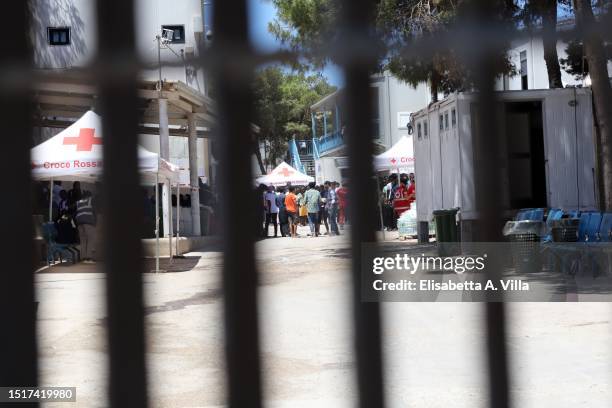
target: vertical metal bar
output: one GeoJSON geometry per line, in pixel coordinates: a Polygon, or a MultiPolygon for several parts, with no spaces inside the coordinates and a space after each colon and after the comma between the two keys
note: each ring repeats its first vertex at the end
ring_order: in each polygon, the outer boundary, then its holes
{"type": "MultiPolygon", "coordinates": [[[[471,30],[475,35],[472,50],[479,53],[471,58],[475,64],[473,68],[477,76],[475,81],[478,92],[477,136],[475,140],[475,156],[478,160],[475,170],[475,184],[476,204],[479,218],[475,236],[477,242],[502,242],[502,231],[501,174],[499,164],[500,146],[499,133],[497,127],[497,106],[494,90],[495,75],[494,70],[495,58],[494,49],[491,42],[487,42],[487,35],[477,34],[480,29],[492,29],[493,16],[499,11],[495,9],[495,3],[488,0],[477,0],[473,1],[474,10],[471,30]]],[[[487,338],[487,350],[489,373],[489,403],[492,408],[505,408],[510,406],[509,395],[505,324],[506,315],[504,302],[486,302],[485,307],[487,338]]],[[[496,280],[500,278],[501,265],[498,264],[497,259],[491,259],[485,270],[488,279],[496,280]]]]}
{"type": "MultiPolygon", "coordinates": [[[[500,149],[498,137],[499,133],[496,128],[496,104],[493,88],[493,60],[485,57],[480,60],[482,70],[479,74],[478,85],[479,92],[478,115],[479,129],[476,148],[480,163],[476,170],[475,185],[478,211],[480,215],[479,225],[477,229],[477,242],[500,242],[502,226],[500,181],[501,177],[498,158],[500,149]]],[[[508,373],[507,360],[505,322],[505,304],[501,302],[486,302],[487,343],[490,387],[490,407],[495,408],[502,408],[509,407],[508,373]]],[[[495,281],[500,278],[501,267],[494,258],[487,266],[486,271],[488,278],[495,281]]]]}
{"type": "Polygon", "coordinates": [[[313,140],[317,137],[316,132],[316,117],[314,112],[311,112],[311,120],[312,132],[312,136],[313,140]]]}
{"type": "Polygon", "coordinates": [[[247,27],[247,6],[245,0],[216,2],[214,9],[214,25],[216,32],[213,47],[219,116],[218,129],[218,139],[221,144],[220,170],[222,202],[222,217],[224,237],[224,258],[223,277],[228,398],[228,406],[232,408],[244,407],[257,408],[261,406],[261,389],[257,297],[257,273],[254,250],[255,228],[244,228],[244,224],[236,221],[236,214],[242,214],[246,220],[257,220],[255,191],[252,185],[251,160],[251,150],[243,147],[251,145],[251,129],[253,96],[251,87],[253,74],[253,68],[248,62],[251,51],[248,44],[247,27]]]}
{"type": "Polygon", "coordinates": [[[370,215],[376,212],[376,187],[372,163],[373,151],[373,136],[371,132],[371,120],[373,116],[372,92],[370,88],[370,77],[374,67],[374,58],[362,53],[369,52],[368,47],[362,45],[372,41],[368,36],[374,14],[374,2],[369,0],[344,0],[343,5],[344,15],[342,45],[352,49],[353,53],[344,63],[346,80],[347,134],[346,140],[350,165],[351,195],[350,201],[351,219],[360,221],[352,223],[351,237],[352,253],[353,300],[355,335],[355,343],[358,371],[357,376],[360,408],[384,407],[382,354],[380,332],[381,327],[379,303],[361,303],[361,244],[375,242],[376,220],[370,215]]]}
{"type": "MultiPolygon", "coordinates": [[[[2,327],[0,338],[0,386],[37,386],[37,349],[35,319],[33,259],[34,258],[31,202],[30,155],[32,129],[31,124],[31,104],[28,91],[29,78],[25,75],[31,68],[31,49],[29,43],[29,16],[28,1],[19,1],[4,5],[6,14],[12,16],[6,21],[5,28],[14,34],[10,41],[3,41],[0,47],[0,65],[3,71],[0,81],[0,121],[3,125],[3,135],[0,139],[0,151],[8,153],[0,162],[0,171],[5,174],[4,187],[7,193],[19,194],[19,199],[3,198],[0,202],[0,229],[7,236],[3,241],[3,263],[0,275],[0,323],[2,327]]],[[[38,406],[38,404],[26,404],[26,406],[38,406]]]]}
{"type": "Polygon", "coordinates": [[[103,211],[103,227],[107,298],[109,352],[110,356],[109,398],[111,407],[147,407],[144,324],[143,311],[141,231],[143,227],[143,214],[137,158],[137,144],[138,122],[136,79],[137,75],[137,62],[135,54],[134,7],[132,0],[97,0],[99,52],[97,63],[97,75],[104,136],[104,169],[102,189],[103,211]]]}
{"type": "Polygon", "coordinates": [[[323,137],[327,137],[327,110],[324,110],[323,113],[323,137]]]}

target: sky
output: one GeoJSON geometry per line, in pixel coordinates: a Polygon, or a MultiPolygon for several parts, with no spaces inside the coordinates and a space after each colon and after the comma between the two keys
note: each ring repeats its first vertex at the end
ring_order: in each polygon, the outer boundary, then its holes
{"type": "MultiPolygon", "coordinates": [[[[274,19],[276,11],[272,3],[266,0],[249,0],[249,28],[251,40],[254,46],[258,51],[265,52],[272,52],[281,48],[281,44],[276,39],[268,30],[268,23],[274,19]]],[[[339,87],[343,86],[343,76],[339,67],[330,64],[324,69],[323,74],[331,84],[339,87]]]]}

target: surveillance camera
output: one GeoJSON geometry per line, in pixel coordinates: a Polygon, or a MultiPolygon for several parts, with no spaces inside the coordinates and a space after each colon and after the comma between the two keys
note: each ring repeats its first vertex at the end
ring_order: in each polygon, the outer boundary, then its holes
{"type": "Polygon", "coordinates": [[[213,36],[213,34],[211,30],[208,30],[206,33],[206,38],[208,41],[212,40],[213,36]]]}

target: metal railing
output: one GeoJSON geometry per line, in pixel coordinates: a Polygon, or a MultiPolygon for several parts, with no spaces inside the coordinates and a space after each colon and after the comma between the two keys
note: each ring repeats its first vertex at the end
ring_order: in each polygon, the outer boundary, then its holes
{"type": "Polygon", "coordinates": [[[300,154],[300,150],[298,148],[297,143],[295,139],[293,139],[289,141],[289,151],[292,163],[290,164],[299,171],[303,173],[306,173],[305,168],[301,160],[300,154]]]}
{"type": "Polygon", "coordinates": [[[316,144],[319,154],[323,155],[331,151],[339,148],[343,146],[345,142],[343,135],[341,131],[336,131],[327,135],[317,139],[314,139],[314,143],[316,144]]]}
{"type": "MultiPolygon", "coordinates": [[[[96,63],[87,69],[96,77],[105,132],[103,189],[105,238],[106,303],[108,312],[109,376],[109,400],[112,407],[146,407],[148,403],[140,232],[136,226],[143,215],[140,207],[136,149],[138,126],[137,76],[140,65],[135,56],[134,0],[97,0],[97,18],[99,49],[96,63]]],[[[250,86],[255,68],[262,63],[295,59],[290,52],[256,56],[248,45],[246,0],[218,1],[214,9],[215,41],[200,61],[216,77],[219,118],[217,138],[221,147],[220,161],[221,193],[226,204],[222,209],[224,228],[223,285],[228,407],[262,407],[261,361],[257,294],[258,274],[255,256],[255,232],[234,219],[235,214],[243,214],[242,220],[258,219],[255,208],[244,205],[246,192],[251,192],[252,203],[257,200],[251,184],[251,151],[234,146],[248,146],[253,115],[253,95],[250,86]]],[[[4,256],[0,287],[0,320],[3,330],[0,340],[0,385],[37,385],[38,365],[35,326],[32,230],[30,204],[30,142],[32,110],[29,82],[32,74],[30,50],[28,46],[28,8],[25,1],[6,2],[4,29],[12,34],[9,41],[2,41],[0,88],[0,114],[4,136],[0,138],[0,151],[8,152],[0,163],[0,169],[6,176],[3,191],[19,194],[19,199],[3,198],[0,203],[4,256]]],[[[340,38],[321,53],[338,56],[345,73],[347,138],[346,144],[350,167],[351,191],[351,227],[354,347],[357,364],[358,405],[364,408],[385,407],[379,304],[361,302],[361,244],[375,241],[376,219],[361,215],[377,213],[372,155],[370,75],[375,68],[377,43],[371,36],[375,2],[364,0],[344,0],[342,6],[340,38]]],[[[440,47],[453,48],[467,56],[478,76],[480,135],[495,134],[494,75],[488,54],[513,36],[490,27],[487,1],[476,1],[475,14],[465,30],[419,41],[406,48],[405,57],[428,55],[440,47]]],[[[480,136],[475,144],[480,159],[476,183],[478,206],[482,220],[478,241],[499,240],[500,209],[495,156],[485,152],[497,151],[497,138],[480,136]]],[[[487,351],[490,407],[509,407],[507,354],[504,303],[486,303],[487,351]]]]}

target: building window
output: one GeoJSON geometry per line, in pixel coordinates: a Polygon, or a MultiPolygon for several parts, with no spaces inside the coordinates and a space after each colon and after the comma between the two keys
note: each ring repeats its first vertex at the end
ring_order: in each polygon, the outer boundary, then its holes
{"type": "Polygon", "coordinates": [[[527,56],[527,52],[525,51],[521,51],[520,54],[520,67],[521,85],[521,89],[524,90],[530,89],[528,87],[528,71],[527,56]]]}
{"type": "Polygon", "coordinates": [[[70,27],[48,27],[48,41],[50,45],[70,45],[70,27]]]}
{"type": "Polygon", "coordinates": [[[424,137],[426,140],[428,137],[428,124],[429,123],[425,122],[423,123],[424,137]]]}
{"type": "Polygon", "coordinates": [[[439,116],[439,130],[442,131],[444,129],[443,116],[441,113],[439,116]]]}
{"type": "Polygon", "coordinates": [[[417,126],[417,134],[418,140],[421,140],[422,138],[422,128],[421,123],[418,123],[417,126]]]}
{"type": "Polygon", "coordinates": [[[456,116],[456,110],[453,108],[451,112],[451,119],[452,127],[455,128],[456,126],[457,119],[456,116]]]}
{"type": "Polygon", "coordinates": [[[411,112],[398,112],[397,114],[397,118],[398,122],[397,125],[398,129],[406,130],[408,127],[408,125],[411,120],[411,112]]]}
{"type": "Polygon", "coordinates": [[[449,115],[447,110],[444,115],[444,128],[447,129],[449,128],[449,115]]]}
{"type": "Polygon", "coordinates": [[[185,43],[185,30],[183,25],[162,25],[162,38],[166,39],[169,43],[185,43]]]}

